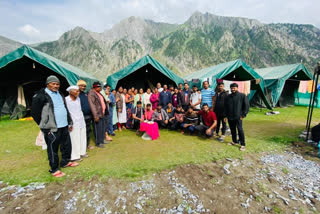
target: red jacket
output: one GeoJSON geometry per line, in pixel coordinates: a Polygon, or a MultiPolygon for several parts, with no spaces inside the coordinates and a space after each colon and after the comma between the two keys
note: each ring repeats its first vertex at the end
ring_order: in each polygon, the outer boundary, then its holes
{"type": "Polygon", "coordinates": [[[202,110],[198,112],[199,115],[203,115],[202,116],[204,124],[205,125],[209,127],[211,127],[213,124],[216,119],[217,121],[216,114],[212,111],[210,109],[208,113],[207,113],[204,111],[202,110]]]}

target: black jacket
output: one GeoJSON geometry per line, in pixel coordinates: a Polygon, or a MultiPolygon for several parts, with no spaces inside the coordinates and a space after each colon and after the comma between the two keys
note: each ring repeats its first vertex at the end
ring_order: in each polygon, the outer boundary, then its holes
{"type": "Polygon", "coordinates": [[[245,94],[238,92],[234,93],[232,93],[227,96],[225,100],[224,109],[224,117],[227,117],[229,121],[230,120],[237,120],[241,117],[245,118],[249,111],[249,102],[247,97],[245,94]]]}
{"type": "Polygon", "coordinates": [[[218,93],[215,94],[215,98],[214,111],[218,117],[223,117],[224,114],[225,100],[228,95],[228,92],[224,90],[224,91],[220,93],[219,99],[218,97],[218,93]]]}
{"type": "Polygon", "coordinates": [[[179,93],[178,94],[178,103],[182,105],[183,106],[188,106],[190,103],[191,90],[188,90],[187,92],[184,90],[183,90],[179,93]],[[186,92],[188,95],[187,94],[188,98],[187,96],[187,102],[185,102],[185,96],[186,92]]]}
{"type": "MultiPolygon", "coordinates": [[[[45,105],[49,107],[45,109],[48,111],[53,115],[54,113],[54,107],[53,102],[49,94],[46,93],[44,88],[38,91],[33,97],[32,102],[31,115],[36,123],[38,124],[41,129],[45,129],[42,126],[43,123],[47,124],[51,123],[51,125],[56,126],[56,122],[55,119],[50,117],[49,120],[54,120],[52,121],[41,121],[44,120],[48,120],[48,118],[42,118],[43,113],[44,114],[48,114],[47,113],[42,111],[45,105]]],[[[63,93],[59,92],[63,98],[65,109],[66,107],[68,124],[71,125],[73,124],[70,114],[66,105],[65,99],[63,93]]],[[[53,130],[57,127],[51,127],[52,129],[50,130],[53,130]]]]}

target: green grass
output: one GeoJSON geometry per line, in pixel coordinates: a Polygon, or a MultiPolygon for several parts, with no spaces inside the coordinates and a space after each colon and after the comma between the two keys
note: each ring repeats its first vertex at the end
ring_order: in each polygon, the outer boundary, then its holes
{"type": "MultiPolygon", "coordinates": [[[[284,149],[291,141],[296,140],[298,135],[304,128],[307,111],[307,107],[290,107],[292,108],[276,109],[282,113],[279,115],[267,116],[263,114],[267,111],[252,108],[248,116],[244,122],[245,132],[247,139],[247,151],[244,153],[239,152],[238,148],[227,146],[227,143],[220,143],[214,140],[203,139],[198,137],[193,136],[183,135],[177,132],[172,132],[165,130],[160,131],[160,138],[155,141],[144,141],[140,137],[136,136],[134,132],[127,130],[117,134],[112,143],[103,149],[95,149],[89,152],[90,157],[82,162],[79,167],[70,169],[64,169],[68,176],[66,178],[58,179],[53,178],[48,172],[49,167],[46,152],[39,147],[35,146],[35,139],[39,131],[39,129],[33,121],[11,121],[6,119],[0,120],[0,180],[14,184],[19,184],[23,185],[33,182],[42,182],[63,181],[67,179],[85,178],[89,179],[94,176],[98,176],[102,179],[111,177],[135,179],[143,175],[174,167],[181,164],[192,163],[200,163],[213,161],[228,157],[231,158],[242,158],[245,153],[258,153],[264,151],[271,151],[284,149]]],[[[316,108],[313,120],[315,125],[319,119],[320,111],[316,108]]],[[[230,137],[226,137],[226,142],[230,142],[230,137]]],[[[93,144],[93,138],[90,143],[93,144]]]]}

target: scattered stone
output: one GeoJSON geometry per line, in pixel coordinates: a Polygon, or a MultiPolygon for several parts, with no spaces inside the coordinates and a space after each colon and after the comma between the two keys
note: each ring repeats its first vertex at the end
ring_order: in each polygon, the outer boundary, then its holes
{"type": "Polygon", "coordinates": [[[272,209],[266,206],[265,205],[264,210],[267,212],[271,212],[272,209]]]}
{"type": "Polygon", "coordinates": [[[231,173],[229,169],[230,168],[230,164],[225,164],[227,165],[224,165],[223,169],[225,174],[229,175],[231,173]]]}
{"type": "Polygon", "coordinates": [[[26,193],[25,195],[26,197],[30,197],[34,195],[31,193],[26,193]]]}
{"type": "Polygon", "coordinates": [[[139,204],[135,204],[134,207],[140,210],[142,210],[143,209],[141,205],[139,204]]]}
{"type": "Polygon", "coordinates": [[[56,201],[60,198],[61,194],[62,193],[58,193],[56,196],[55,194],[54,201],[56,201]]]}
{"type": "Polygon", "coordinates": [[[268,197],[268,198],[272,199],[274,197],[273,194],[269,194],[268,197]]]}
{"type": "Polygon", "coordinates": [[[20,207],[16,207],[15,210],[20,210],[22,208],[20,207]]]}
{"type": "Polygon", "coordinates": [[[234,161],[230,158],[226,158],[227,161],[231,162],[234,161]]]}

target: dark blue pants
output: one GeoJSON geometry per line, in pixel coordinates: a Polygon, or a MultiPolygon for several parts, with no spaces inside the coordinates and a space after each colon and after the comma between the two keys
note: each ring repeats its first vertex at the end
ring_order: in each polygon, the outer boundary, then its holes
{"type": "Polygon", "coordinates": [[[99,118],[99,121],[98,122],[94,122],[94,128],[95,138],[95,142],[96,146],[97,146],[104,143],[105,133],[105,118],[99,118]]]}
{"type": "Polygon", "coordinates": [[[113,124],[113,107],[110,107],[109,109],[109,113],[108,128],[108,134],[112,134],[114,133],[113,124]]]}
{"type": "Polygon", "coordinates": [[[211,133],[209,134],[210,135],[206,134],[206,130],[210,127],[203,125],[199,125],[195,127],[195,129],[199,134],[204,135],[208,137],[212,137],[213,135],[214,130],[212,129],[211,133]]]}

